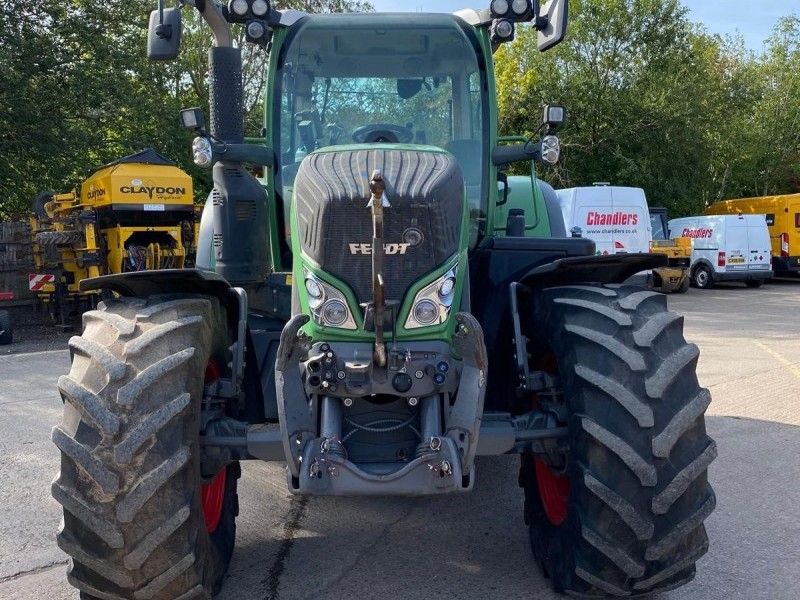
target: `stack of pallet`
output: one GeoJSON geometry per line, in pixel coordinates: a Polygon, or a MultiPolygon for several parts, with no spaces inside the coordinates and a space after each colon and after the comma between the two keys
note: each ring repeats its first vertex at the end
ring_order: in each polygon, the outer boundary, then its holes
{"type": "MultiPolygon", "coordinates": [[[[26,222],[5,222],[0,224],[0,292],[11,292],[14,298],[11,302],[19,304],[32,302],[32,298],[28,290],[28,275],[33,269],[30,228],[26,222]]],[[[6,299],[5,304],[10,301],[6,299]]]]}

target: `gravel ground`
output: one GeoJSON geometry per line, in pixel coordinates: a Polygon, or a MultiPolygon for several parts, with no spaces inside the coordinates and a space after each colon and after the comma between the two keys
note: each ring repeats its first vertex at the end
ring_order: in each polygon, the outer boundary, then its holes
{"type": "Polygon", "coordinates": [[[48,315],[44,312],[37,312],[34,307],[24,306],[6,307],[10,315],[13,331],[13,340],[12,344],[0,347],[0,355],[45,351],[65,348],[68,340],[76,332],[63,331],[60,327],[53,325],[48,315]]]}
{"type": "MultiPolygon", "coordinates": [[[[478,460],[476,489],[470,494],[426,499],[302,498],[289,495],[280,463],[247,462],[243,468],[236,548],[228,577],[217,600],[339,600],[347,598],[417,600],[452,598],[467,600],[559,600],[533,562],[521,516],[521,495],[516,483],[518,458],[491,457],[478,460]]],[[[719,502],[707,523],[711,546],[708,555],[700,560],[695,582],[651,600],[797,600],[800,596],[800,460],[800,288],[800,281],[774,283],[754,291],[735,284],[669,297],[670,308],[685,315],[686,337],[702,349],[697,373],[714,398],[706,416],[709,432],[718,442],[719,456],[708,472],[719,502]]],[[[50,428],[61,420],[61,403],[54,381],[70,367],[65,335],[39,325],[40,339],[34,340],[35,324],[18,354],[0,358],[0,482],[0,515],[0,600],[77,600],[78,594],[65,580],[66,558],[53,542],[62,514],[48,490],[58,466],[58,454],[50,439],[50,428]],[[57,345],[61,350],[41,351],[57,345]]]]}

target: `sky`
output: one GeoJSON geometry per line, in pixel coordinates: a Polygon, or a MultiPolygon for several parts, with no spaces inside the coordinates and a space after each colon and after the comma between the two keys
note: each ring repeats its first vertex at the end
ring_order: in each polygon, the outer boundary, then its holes
{"type": "MultiPolygon", "coordinates": [[[[760,0],[756,2],[749,0],[682,0],[690,9],[690,16],[693,20],[704,24],[710,32],[720,34],[735,34],[737,31],[742,34],[748,47],[752,50],[759,51],[779,18],[794,12],[800,15],[800,8],[796,0],[760,0]]],[[[481,8],[481,0],[370,0],[377,11],[406,11],[451,12],[464,8],[481,8]]],[[[485,0],[484,4],[488,7],[489,0],[485,0]]]]}

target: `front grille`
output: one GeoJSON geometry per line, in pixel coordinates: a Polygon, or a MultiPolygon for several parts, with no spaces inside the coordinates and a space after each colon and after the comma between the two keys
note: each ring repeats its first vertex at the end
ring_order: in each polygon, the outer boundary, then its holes
{"type": "Polygon", "coordinates": [[[452,156],[439,152],[365,148],[358,150],[324,152],[308,155],[299,169],[295,185],[295,196],[300,242],[304,252],[327,272],[348,283],[361,303],[370,301],[372,289],[370,248],[372,237],[371,209],[367,205],[370,197],[369,180],[374,169],[381,169],[387,189],[386,194],[391,206],[384,210],[384,243],[389,245],[384,258],[384,275],[387,299],[401,301],[411,284],[446,261],[458,251],[464,202],[464,185],[460,170],[452,156]],[[410,239],[418,241],[416,245],[400,246],[410,239]]]}

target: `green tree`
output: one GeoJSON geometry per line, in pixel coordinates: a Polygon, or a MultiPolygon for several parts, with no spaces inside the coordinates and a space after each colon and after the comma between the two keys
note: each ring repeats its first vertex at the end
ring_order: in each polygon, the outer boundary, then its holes
{"type": "MultiPolygon", "coordinates": [[[[148,16],[156,3],[152,0],[70,0],[32,3],[21,0],[4,0],[0,5],[0,151],[0,218],[26,214],[36,193],[46,189],[65,191],[77,185],[92,168],[151,145],[194,176],[198,198],[204,198],[210,187],[210,173],[192,165],[189,147],[191,134],[181,128],[176,115],[182,106],[207,106],[207,51],[210,46],[209,35],[188,8],[184,13],[186,23],[184,53],[173,63],[150,63],[145,56],[148,16]]],[[[258,133],[260,117],[260,99],[264,84],[266,56],[245,43],[245,76],[251,133],[258,133]]],[[[370,10],[369,4],[344,0],[306,0],[292,6],[305,11],[370,10]]]]}
{"type": "Polygon", "coordinates": [[[741,39],[720,39],[690,21],[685,8],[676,0],[572,0],[570,28],[565,43],[543,56],[535,50],[535,32],[525,27],[516,42],[498,50],[497,63],[502,132],[531,134],[538,128],[542,103],[557,102],[568,106],[568,124],[561,133],[565,156],[557,169],[545,171],[544,176],[559,186],[587,185],[597,180],[644,188],[651,203],[666,205],[675,216],[700,212],[707,203],[726,197],[790,191],[798,179],[798,113],[800,106],[797,17],[781,20],[762,57],[746,50],[741,39]]]}

